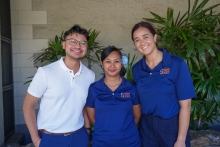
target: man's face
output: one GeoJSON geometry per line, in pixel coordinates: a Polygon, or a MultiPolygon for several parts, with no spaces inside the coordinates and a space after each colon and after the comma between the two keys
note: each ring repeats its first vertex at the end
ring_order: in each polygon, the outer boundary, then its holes
{"type": "Polygon", "coordinates": [[[86,37],[83,34],[73,33],[66,37],[66,38],[62,43],[63,49],[65,49],[66,55],[66,56],[75,60],[78,60],[82,58],[86,55],[87,51],[88,45],[86,37]]]}

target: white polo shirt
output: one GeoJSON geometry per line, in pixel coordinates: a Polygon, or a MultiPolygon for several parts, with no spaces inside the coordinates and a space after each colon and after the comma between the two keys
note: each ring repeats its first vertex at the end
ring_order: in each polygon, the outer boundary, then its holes
{"type": "Polygon", "coordinates": [[[88,89],[91,83],[93,83],[95,79],[95,73],[89,69],[80,62],[80,69],[74,76],[74,72],[68,68],[66,66],[63,60],[64,56],[60,60],[50,64],[44,67],[39,67],[28,89],[28,93],[38,98],[41,98],[40,103],[40,109],[38,113],[37,120],[38,129],[45,129],[50,132],[56,133],[60,133],[74,131],[80,128],[84,125],[84,119],[82,113],[83,108],[85,104],[88,93],[88,89]]]}

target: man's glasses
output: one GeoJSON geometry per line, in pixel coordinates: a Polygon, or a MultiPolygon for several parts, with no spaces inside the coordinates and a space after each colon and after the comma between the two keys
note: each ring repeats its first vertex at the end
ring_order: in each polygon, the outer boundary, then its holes
{"type": "Polygon", "coordinates": [[[71,39],[65,39],[68,40],[70,45],[73,46],[77,45],[78,41],[80,43],[78,44],[82,47],[86,47],[87,45],[87,41],[79,41],[73,38],[69,38],[71,39]]]}

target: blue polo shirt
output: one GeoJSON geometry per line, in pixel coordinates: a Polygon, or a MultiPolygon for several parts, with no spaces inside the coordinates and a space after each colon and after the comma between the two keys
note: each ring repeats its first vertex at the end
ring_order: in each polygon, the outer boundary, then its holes
{"type": "Polygon", "coordinates": [[[142,108],[142,114],[148,114],[161,117],[165,119],[170,118],[175,115],[178,114],[180,109],[179,100],[184,100],[192,98],[196,96],[191,76],[188,68],[184,60],[176,56],[169,53],[164,49],[158,49],[163,52],[163,58],[161,62],[153,69],[149,68],[145,61],[145,56],[133,66],[132,73],[133,71],[133,79],[138,92],[142,108]]]}
{"type": "Polygon", "coordinates": [[[108,86],[104,82],[104,77],[96,82],[90,85],[89,92],[86,104],[87,107],[95,108],[95,120],[93,136],[93,145],[94,147],[98,146],[103,147],[140,147],[140,142],[139,133],[136,126],[134,119],[133,112],[133,105],[139,104],[139,99],[135,87],[128,81],[122,77],[122,82],[119,86],[115,91],[111,91],[108,86]]]}

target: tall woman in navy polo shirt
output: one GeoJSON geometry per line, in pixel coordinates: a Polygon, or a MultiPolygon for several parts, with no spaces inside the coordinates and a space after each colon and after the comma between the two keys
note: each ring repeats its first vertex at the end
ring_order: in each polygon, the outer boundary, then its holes
{"type": "Polygon", "coordinates": [[[139,101],[137,93],[135,87],[128,81],[123,77],[125,70],[122,64],[121,59],[121,51],[113,46],[104,49],[101,55],[101,65],[104,70],[104,76],[98,81],[90,85],[87,101],[86,104],[86,109],[90,120],[94,125],[94,129],[92,141],[92,146],[95,147],[140,147],[140,140],[139,133],[136,126],[139,120],[141,113],[139,101]]]}
{"type": "Polygon", "coordinates": [[[142,109],[142,113],[139,126],[142,147],[190,147],[190,142],[188,134],[188,130],[190,118],[190,114],[191,98],[196,96],[193,84],[190,73],[186,64],[183,59],[169,53],[164,49],[158,49],[156,45],[157,35],[155,30],[151,24],[147,22],[140,22],[134,26],[131,33],[134,44],[138,51],[143,54],[143,58],[134,65],[133,70],[133,77],[135,85],[137,89],[141,104],[142,109]]]}

